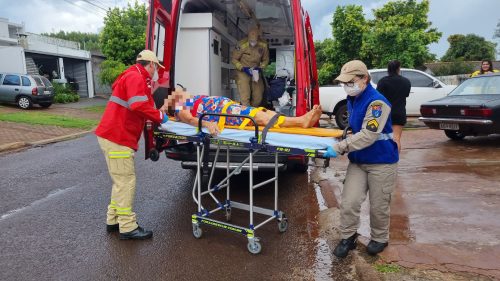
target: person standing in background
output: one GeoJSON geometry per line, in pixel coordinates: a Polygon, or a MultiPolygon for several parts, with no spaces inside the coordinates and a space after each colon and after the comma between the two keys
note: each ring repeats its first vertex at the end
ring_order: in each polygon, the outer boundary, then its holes
{"type": "Polygon", "coordinates": [[[377,91],[384,95],[391,104],[391,114],[393,134],[394,141],[397,143],[399,153],[401,150],[401,137],[403,128],[407,121],[406,110],[406,98],[409,96],[411,88],[411,82],[405,77],[401,76],[400,63],[398,60],[393,60],[388,63],[387,72],[388,70],[388,76],[383,77],[377,84],[377,91]]]}
{"type": "Polygon", "coordinates": [[[248,37],[238,42],[236,48],[232,54],[232,63],[237,70],[236,73],[236,77],[237,85],[240,97],[240,101],[242,105],[247,106],[259,107],[262,102],[264,90],[264,83],[262,79],[260,79],[260,74],[269,62],[269,50],[266,42],[260,39],[260,31],[256,26],[248,31],[248,37]]]}
{"type": "Polygon", "coordinates": [[[470,75],[471,78],[480,75],[492,73],[496,73],[500,71],[495,69],[494,70],[493,65],[491,60],[483,60],[481,63],[480,70],[478,70],[474,72],[470,75]]]}

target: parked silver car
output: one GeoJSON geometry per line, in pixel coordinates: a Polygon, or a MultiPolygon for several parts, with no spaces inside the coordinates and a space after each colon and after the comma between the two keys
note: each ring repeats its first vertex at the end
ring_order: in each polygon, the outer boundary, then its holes
{"type": "Polygon", "coordinates": [[[28,75],[12,73],[0,73],[0,102],[7,103],[16,103],[21,109],[30,109],[34,104],[38,104],[42,107],[46,108],[52,105],[54,97],[54,88],[48,79],[42,76],[34,75],[28,75]]]}

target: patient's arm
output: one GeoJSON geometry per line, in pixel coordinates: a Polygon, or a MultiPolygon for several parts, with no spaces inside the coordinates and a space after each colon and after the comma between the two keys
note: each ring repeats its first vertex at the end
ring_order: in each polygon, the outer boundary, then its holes
{"type": "MultiPolygon", "coordinates": [[[[197,127],[198,125],[198,118],[192,116],[190,111],[188,110],[182,110],[177,113],[177,116],[181,122],[197,127]]],[[[217,123],[208,121],[202,121],[202,126],[208,129],[210,134],[214,136],[218,135],[220,132],[217,123]]]]}

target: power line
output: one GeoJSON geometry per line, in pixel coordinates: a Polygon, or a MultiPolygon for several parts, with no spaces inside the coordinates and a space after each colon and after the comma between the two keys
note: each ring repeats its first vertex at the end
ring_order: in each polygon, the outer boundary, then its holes
{"type": "Polygon", "coordinates": [[[102,10],[105,12],[106,12],[108,11],[104,8],[88,0],[81,0],[89,4],[102,10]]]}
{"type": "Polygon", "coordinates": [[[107,15],[98,10],[91,10],[83,6],[77,5],[76,3],[72,2],[69,0],[63,0],[66,2],[70,4],[86,11],[92,13],[96,13],[103,17],[107,15]]]}

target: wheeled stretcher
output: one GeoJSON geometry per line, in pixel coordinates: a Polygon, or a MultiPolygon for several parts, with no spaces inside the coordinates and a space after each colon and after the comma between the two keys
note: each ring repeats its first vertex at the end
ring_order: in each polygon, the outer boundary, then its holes
{"type": "MultiPolygon", "coordinates": [[[[201,126],[203,117],[209,115],[246,118],[250,119],[253,124],[257,124],[253,118],[244,116],[227,114],[204,114],[199,118],[198,128],[184,123],[171,121],[164,124],[155,131],[155,138],[161,138],[167,140],[171,140],[192,142],[196,147],[196,176],[192,191],[193,199],[197,206],[197,212],[191,216],[194,237],[199,238],[203,235],[201,225],[208,225],[247,236],[248,241],[247,248],[249,252],[256,254],[260,253],[262,246],[255,234],[256,230],[273,220],[277,220],[279,232],[285,232],[288,227],[288,221],[284,212],[278,209],[278,154],[303,155],[309,157],[323,157],[327,147],[332,145],[338,138],[303,135],[275,132],[271,132],[272,122],[261,131],[257,125],[253,125],[253,130],[243,130],[226,128],[216,137],[212,137],[201,126]],[[258,152],[266,152],[274,155],[275,165],[273,177],[258,183],[254,183],[254,155],[258,152]],[[249,195],[249,200],[248,204],[231,200],[230,193],[230,180],[232,176],[240,174],[244,166],[248,167],[249,195]],[[274,182],[274,209],[259,207],[254,205],[254,190],[258,188],[274,182]],[[229,223],[232,208],[244,210],[249,212],[249,222],[247,226],[241,226],[229,223]],[[226,177],[214,184],[214,174],[221,149],[226,151],[226,177]],[[230,167],[231,148],[236,148],[247,150],[249,155],[238,165],[230,167]],[[215,204],[216,208],[210,209],[201,203],[203,197],[210,197],[215,204]],[[226,221],[216,220],[210,216],[219,210],[225,213],[226,221]],[[254,220],[254,213],[262,214],[268,218],[257,224],[254,220]],[[211,146],[216,147],[214,160],[209,164],[208,155],[211,146]],[[225,200],[219,200],[214,194],[226,188],[225,200]]],[[[339,137],[342,135],[342,131],[333,133],[339,137]]],[[[325,166],[330,162],[325,160],[325,166]]]]}

